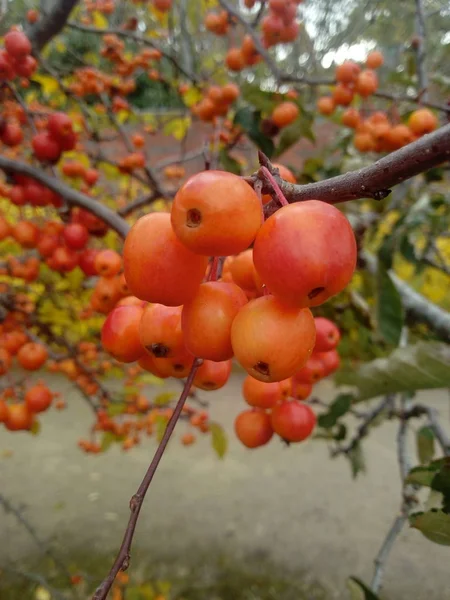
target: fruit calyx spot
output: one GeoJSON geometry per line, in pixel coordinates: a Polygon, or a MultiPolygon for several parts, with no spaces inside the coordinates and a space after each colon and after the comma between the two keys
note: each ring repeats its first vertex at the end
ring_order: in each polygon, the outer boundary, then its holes
{"type": "Polygon", "coordinates": [[[265,362],[261,361],[259,361],[254,367],[255,371],[263,375],[268,376],[270,375],[270,371],[269,364],[265,362]]]}
{"type": "Polygon", "coordinates": [[[202,220],[202,216],[201,212],[197,209],[193,208],[195,209],[189,209],[187,213],[186,223],[187,227],[194,228],[198,227],[201,224],[202,220]]]}
{"type": "Polygon", "coordinates": [[[168,355],[170,350],[165,344],[161,343],[155,343],[148,346],[145,348],[150,351],[156,358],[164,358],[168,355]]]}
{"type": "Polygon", "coordinates": [[[311,301],[313,299],[326,289],[324,288],[326,287],[317,287],[315,288],[309,292],[308,297],[311,301]]]}

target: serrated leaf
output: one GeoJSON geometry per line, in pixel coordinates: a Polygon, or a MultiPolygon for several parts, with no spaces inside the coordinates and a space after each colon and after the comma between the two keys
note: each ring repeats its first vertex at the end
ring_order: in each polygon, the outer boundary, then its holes
{"type": "Polygon", "coordinates": [[[371,591],[362,581],[355,577],[350,577],[347,581],[347,586],[349,590],[351,600],[379,600],[378,596],[371,591]]]}
{"type": "Polygon", "coordinates": [[[410,516],[409,520],[411,527],[417,529],[428,539],[433,542],[441,545],[450,546],[450,515],[438,510],[432,510],[420,513],[416,513],[410,516]]]}
{"type": "Polygon", "coordinates": [[[398,345],[400,338],[404,322],[404,312],[401,297],[390,276],[383,266],[379,262],[377,273],[377,321],[379,332],[386,341],[394,345],[398,345]]]}
{"type": "Polygon", "coordinates": [[[226,453],[228,445],[228,441],[224,430],[222,426],[216,423],[210,423],[210,427],[212,446],[219,458],[223,458],[226,453]]]}
{"type": "Polygon", "coordinates": [[[450,346],[442,342],[420,342],[416,344],[396,349],[386,358],[380,358],[364,364],[357,369],[345,371],[336,375],[336,381],[340,384],[355,386],[357,391],[355,403],[389,393],[393,393],[450,387],[450,346]]]}
{"type": "Polygon", "coordinates": [[[171,402],[176,396],[177,395],[173,392],[164,392],[156,396],[152,401],[154,405],[159,406],[163,406],[171,402]]]}
{"type": "Polygon", "coordinates": [[[435,441],[433,430],[428,426],[423,426],[417,431],[416,436],[416,440],[417,452],[419,459],[420,463],[426,463],[430,462],[434,455],[435,450],[434,443],[434,439],[435,441]]]}

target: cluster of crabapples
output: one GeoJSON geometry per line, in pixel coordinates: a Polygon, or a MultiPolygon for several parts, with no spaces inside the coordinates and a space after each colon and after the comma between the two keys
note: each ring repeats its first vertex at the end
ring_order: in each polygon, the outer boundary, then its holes
{"type": "MultiPolygon", "coordinates": [[[[21,312],[11,311],[0,326],[0,377],[7,376],[14,362],[28,373],[36,372],[45,364],[48,358],[48,350],[41,344],[31,341],[21,328],[23,317],[33,308],[26,297],[20,297],[16,299],[16,306],[21,312]]],[[[0,395],[0,421],[9,431],[31,430],[36,421],[36,414],[47,410],[52,403],[55,396],[43,382],[37,382],[31,385],[11,386],[4,387],[0,395]]],[[[1,293],[7,291],[2,288],[1,293]]]]}
{"type": "Polygon", "coordinates": [[[383,55],[378,51],[373,51],[368,54],[364,68],[352,61],[346,61],[336,68],[335,77],[337,82],[332,91],[331,95],[323,96],[318,99],[317,108],[322,115],[331,116],[339,106],[345,108],[340,117],[341,123],[355,131],[353,142],[355,147],[361,152],[388,152],[399,149],[420,137],[435,130],[438,125],[438,120],[432,111],[426,108],[421,108],[411,113],[406,124],[400,121],[397,114],[390,116],[384,111],[368,111],[363,103],[359,110],[351,105],[359,97],[363,102],[378,90],[378,78],[376,70],[383,65],[384,61],[383,55]]]}
{"type": "MultiPolygon", "coordinates": [[[[268,13],[261,20],[261,43],[265,49],[276,45],[294,42],[298,36],[300,27],[297,21],[297,6],[302,0],[268,0],[268,13]]],[[[252,36],[246,34],[240,47],[234,46],[229,49],[225,58],[225,63],[229,70],[237,72],[247,67],[257,65],[262,59],[252,36]]],[[[211,12],[206,15],[204,21],[206,29],[218,36],[224,36],[228,34],[230,28],[235,24],[233,18],[225,9],[219,12],[211,12]]],[[[246,0],[245,4],[250,10],[256,4],[256,0],[246,0]]]]}
{"type": "MultiPolygon", "coordinates": [[[[195,375],[194,385],[200,389],[213,390],[222,387],[230,377],[233,356],[253,379],[269,386],[300,375],[302,368],[317,374],[318,357],[311,358],[312,353],[335,348],[316,347],[316,324],[310,308],[319,305],[345,288],[351,279],[356,265],[356,241],[349,222],[335,206],[314,200],[284,206],[263,222],[261,200],[251,186],[239,176],[219,171],[206,171],[191,177],[177,192],[170,213],[151,213],[139,219],[132,227],[126,239],[123,254],[124,275],[131,296],[109,313],[102,329],[102,345],[114,358],[125,363],[137,361],[141,367],[159,377],[185,378],[193,367],[195,358],[204,360],[195,375]],[[222,273],[217,267],[223,263],[222,273]]],[[[250,415],[266,415],[263,407],[255,407],[250,415]]],[[[243,441],[248,439],[238,427],[238,435],[243,441]]],[[[280,430],[272,418],[275,431],[280,430]]],[[[303,411],[311,411],[303,404],[303,411]]]]}

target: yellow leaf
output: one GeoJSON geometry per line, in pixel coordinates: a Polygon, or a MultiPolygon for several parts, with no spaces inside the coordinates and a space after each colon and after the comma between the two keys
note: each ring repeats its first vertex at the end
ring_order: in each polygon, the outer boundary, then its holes
{"type": "Polygon", "coordinates": [[[99,63],[99,54],[94,52],[88,52],[83,55],[84,60],[90,65],[93,66],[97,66],[99,63]]]}
{"type": "Polygon", "coordinates": [[[39,74],[35,74],[32,78],[32,80],[40,84],[42,88],[42,90],[45,95],[49,95],[54,93],[59,89],[59,85],[55,78],[48,75],[39,74]]]}
{"type": "Polygon", "coordinates": [[[81,162],[87,169],[90,165],[90,161],[88,157],[85,153],[81,152],[73,151],[69,151],[64,153],[64,159],[69,160],[73,160],[81,162]]]}
{"type": "Polygon", "coordinates": [[[58,38],[57,38],[55,42],[55,48],[58,52],[62,53],[66,51],[66,46],[63,41],[58,38]]]}
{"type": "Polygon", "coordinates": [[[180,140],[184,138],[191,124],[191,117],[180,118],[174,119],[168,122],[164,127],[163,131],[165,135],[172,135],[175,139],[180,140]]]}
{"type": "Polygon", "coordinates": [[[183,96],[183,100],[186,105],[186,106],[190,107],[198,103],[202,98],[202,94],[200,90],[194,87],[191,87],[183,96]]]}
{"type": "Polygon", "coordinates": [[[129,112],[126,110],[121,110],[116,113],[116,115],[117,121],[122,124],[126,121],[129,115],[129,112]]]}
{"type": "Polygon", "coordinates": [[[42,586],[38,586],[35,590],[34,595],[35,600],[51,600],[51,596],[52,597],[50,593],[47,589],[42,586]]]}
{"type": "Polygon", "coordinates": [[[27,93],[25,97],[25,101],[26,105],[30,105],[32,103],[37,99],[37,95],[36,91],[31,91],[27,93]]]}
{"type": "Polygon", "coordinates": [[[92,16],[92,21],[94,25],[97,29],[104,29],[108,28],[108,22],[106,18],[101,12],[97,11],[93,11],[92,16]]]}

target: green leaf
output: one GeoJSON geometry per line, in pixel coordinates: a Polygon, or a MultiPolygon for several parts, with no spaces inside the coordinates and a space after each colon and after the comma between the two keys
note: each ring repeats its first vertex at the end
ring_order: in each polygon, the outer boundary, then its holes
{"type": "Polygon", "coordinates": [[[216,423],[210,423],[210,430],[212,437],[212,446],[219,458],[223,458],[226,453],[228,445],[228,441],[226,435],[222,426],[216,423]]]}
{"type": "Polygon", "coordinates": [[[232,157],[229,154],[225,148],[220,150],[219,157],[220,162],[224,169],[229,172],[233,173],[237,175],[242,175],[242,167],[240,163],[232,157]]]}
{"type": "Polygon", "coordinates": [[[36,419],[35,421],[34,419],[32,426],[29,431],[32,435],[37,435],[40,433],[41,427],[41,423],[36,419]]]}
{"type": "Polygon", "coordinates": [[[172,401],[175,397],[177,395],[173,392],[163,392],[154,398],[152,402],[157,406],[162,406],[166,405],[172,401]]]}
{"type": "Polygon", "coordinates": [[[364,364],[355,370],[344,371],[336,376],[336,381],[340,384],[355,386],[357,390],[355,402],[366,400],[389,393],[393,393],[450,387],[450,346],[442,342],[422,342],[402,348],[397,348],[386,358],[380,358],[364,364]]]}
{"type": "Polygon", "coordinates": [[[416,513],[410,516],[409,519],[411,527],[418,529],[426,538],[433,542],[441,545],[450,546],[450,515],[445,513],[442,511],[434,509],[426,512],[416,513]]]}
{"type": "Polygon", "coordinates": [[[164,434],[169,418],[165,415],[160,414],[158,415],[157,415],[155,420],[156,436],[157,441],[160,442],[164,434]]]}
{"type": "Polygon", "coordinates": [[[404,322],[404,312],[401,297],[391,278],[386,270],[385,270],[379,262],[377,274],[377,321],[379,330],[384,339],[389,343],[398,346],[404,322]]]}
{"type": "Polygon", "coordinates": [[[392,267],[395,248],[395,236],[391,235],[386,235],[378,251],[378,256],[379,262],[381,262],[386,269],[390,269],[392,267]]]}
{"type": "Polygon", "coordinates": [[[347,434],[347,428],[344,423],[339,423],[336,431],[333,436],[333,439],[337,441],[342,441],[346,438],[347,434]]]}
{"type": "Polygon", "coordinates": [[[339,418],[347,413],[351,406],[354,399],[354,396],[350,394],[339,394],[336,398],[330,405],[327,413],[323,414],[318,417],[318,422],[319,426],[327,429],[333,427],[336,423],[339,418]]]}
{"type": "Polygon", "coordinates": [[[442,458],[431,462],[427,465],[422,465],[412,468],[405,480],[405,483],[409,483],[413,484],[427,487],[431,487],[434,478],[436,474],[440,471],[443,464],[450,459],[442,458]]]}
{"type": "Polygon", "coordinates": [[[241,87],[241,95],[243,99],[257,109],[267,114],[271,114],[275,105],[276,99],[274,93],[261,90],[260,86],[249,83],[244,83],[241,87]]]}
{"type": "Polygon", "coordinates": [[[111,403],[107,408],[107,412],[108,416],[113,417],[122,414],[126,411],[127,405],[126,403],[122,402],[118,403],[111,403]]]}
{"type": "Polygon", "coordinates": [[[350,577],[347,581],[347,586],[349,590],[351,600],[379,600],[379,597],[375,594],[359,579],[355,577],[350,577]]]}
{"type": "Polygon", "coordinates": [[[314,143],[315,139],[311,126],[311,119],[308,113],[301,112],[298,118],[290,125],[282,129],[277,147],[274,156],[278,157],[281,155],[296,143],[302,138],[305,137],[314,143]]]}
{"type": "Polygon", "coordinates": [[[330,406],[329,410],[338,418],[346,414],[350,408],[355,397],[351,394],[339,394],[330,406]]]}
{"type": "Polygon", "coordinates": [[[111,432],[104,432],[100,443],[100,447],[102,452],[106,452],[111,446],[112,444],[117,443],[118,443],[124,440],[124,436],[119,436],[111,432]]]}
{"type": "Polygon", "coordinates": [[[334,415],[330,412],[319,415],[317,420],[319,427],[321,427],[325,429],[329,429],[333,427],[336,423],[336,419],[334,415]]]}
{"type": "Polygon", "coordinates": [[[357,443],[347,455],[350,461],[351,468],[352,472],[352,477],[356,478],[358,474],[366,471],[364,456],[362,450],[361,444],[357,443]]]}
{"type": "Polygon", "coordinates": [[[274,150],[274,144],[272,140],[263,135],[260,129],[261,114],[247,107],[239,110],[236,114],[234,120],[234,124],[240,126],[246,133],[251,140],[270,158],[272,157],[274,150]]]}
{"type": "Polygon", "coordinates": [[[150,373],[144,373],[139,376],[139,379],[142,384],[143,383],[147,384],[160,386],[164,384],[164,380],[150,373]]]}
{"type": "Polygon", "coordinates": [[[432,429],[428,426],[423,426],[417,431],[416,436],[417,454],[421,463],[426,463],[430,462],[434,455],[435,450],[434,443],[434,434],[432,429]]]}
{"type": "Polygon", "coordinates": [[[431,483],[431,488],[436,491],[441,493],[443,496],[443,501],[442,508],[445,513],[450,514],[450,458],[447,457],[444,461],[439,471],[435,475],[431,483]]]}
{"type": "Polygon", "coordinates": [[[401,240],[399,247],[401,253],[405,259],[412,263],[416,263],[417,262],[414,245],[410,241],[406,234],[401,240]]]}

